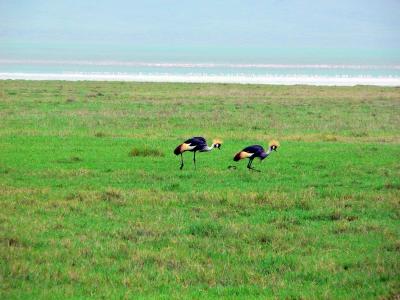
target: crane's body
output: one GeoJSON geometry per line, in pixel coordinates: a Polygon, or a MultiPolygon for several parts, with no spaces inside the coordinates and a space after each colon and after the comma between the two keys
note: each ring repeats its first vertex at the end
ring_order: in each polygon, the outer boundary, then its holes
{"type": "Polygon", "coordinates": [[[249,146],[245,148],[234,156],[234,161],[238,161],[243,159],[248,158],[249,160],[247,167],[247,168],[251,170],[255,170],[252,166],[253,160],[258,157],[261,161],[263,160],[270,155],[272,151],[277,151],[275,150],[279,147],[279,143],[276,141],[271,141],[271,142],[267,151],[260,145],[255,145],[249,146]]]}
{"type": "Polygon", "coordinates": [[[196,160],[195,156],[197,151],[202,152],[208,152],[216,148],[220,149],[222,142],[218,140],[214,140],[211,146],[208,146],[206,141],[205,138],[201,137],[192,137],[180,145],[175,148],[174,153],[176,155],[181,155],[181,164],[180,169],[182,169],[184,165],[183,158],[183,153],[187,151],[192,152],[194,153],[193,160],[195,166],[196,168],[196,160]]]}

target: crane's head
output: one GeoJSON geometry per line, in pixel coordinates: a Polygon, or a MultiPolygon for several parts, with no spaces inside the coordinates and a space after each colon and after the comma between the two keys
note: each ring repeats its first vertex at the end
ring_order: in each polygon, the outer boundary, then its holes
{"type": "Polygon", "coordinates": [[[277,151],[277,149],[280,145],[278,141],[274,140],[273,140],[269,143],[269,147],[271,151],[277,151]]]}
{"type": "Polygon", "coordinates": [[[221,149],[222,141],[218,139],[214,139],[213,142],[214,147],[219,149],[219,150],[221,149]]]}

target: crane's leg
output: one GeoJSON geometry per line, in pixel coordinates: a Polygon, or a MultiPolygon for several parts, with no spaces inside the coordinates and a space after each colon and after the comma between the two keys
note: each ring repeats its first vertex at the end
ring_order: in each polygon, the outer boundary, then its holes
{"type": "Polygon", "coordinates": [[[196,158],[195,157],[196,151],[192,152],[194,153],[193,160],[195,168],[196,170],[196,158]]]}
{"type": "Polygon", "coordinates": [[[181,154],[181,164],[180,169],[181,171],[184,165],[182,152],[181,154]]]}
{"type": "Polygon", "coordinates": [[[247,167],[248,168],[251,170],[255,171],[260,172],[260,171],[256,169],[253,167],[252,168],[252,163],[254,159],[250,159],[247,167]]]}
{"type": "Polygon", "coordinates": [[[247,166],[248,169],[252,169],[251,168],[252,159],[249,159],[247,166]]]}

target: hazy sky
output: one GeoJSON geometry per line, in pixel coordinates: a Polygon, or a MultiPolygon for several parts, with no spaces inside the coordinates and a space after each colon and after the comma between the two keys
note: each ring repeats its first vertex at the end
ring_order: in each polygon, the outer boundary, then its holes
{"type": "Polygon", "coordinates": [[[276,49],[289,52],[293,49],[335,49],[343,52],[347,49],[367,49],[384,54],[386,50],[393,55],[400,52],[400,0],[339,0],[329,1],[317,0],[235,1],[231,0],[173,1],[148,0],[136,1],[72,0],[68,1],[46,0],[0,0],[0,58],[9,57],[18,52],[25,57],[35,57],[51,49],[67,49],[79,59],[79,52],[108,51],[110,56],[127,47],[131,49],[160,49],[167,48],[202,49],[207,48],[234,49],[276,49]]]}

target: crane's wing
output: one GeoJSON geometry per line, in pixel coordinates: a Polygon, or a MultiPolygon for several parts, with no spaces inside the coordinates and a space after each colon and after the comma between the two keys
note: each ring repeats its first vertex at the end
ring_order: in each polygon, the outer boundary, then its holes
{"type": "Polygon", "coordinates": [[[195,139],[201,141],[206,144],[206,139],[203,137],[194,137],[191,139],[195,139]]]}
{"type": "Polygon", "coordinates": [[[193,137],[189,139],[184,142],[186,144],[188,144],[192,146],[202,146],[207,145],[206,142],[206,140],[202,137],[193,137]]]}
{"type": "Polygon", "coordinates": [[[251,145],[253,146],[249,146],[243,149],[242,152],[244,152],[254,154],[258,153],[265,152],[263,147],[259,145],[251,145]]]}
{"type": "Polygon", "coordinates": [[[186,151],[200,151],[207,147],[206,140],[202,137],[192,137],[180,145],[174,150],[174,154],[178,155],[181,154],[186,151]]]}

